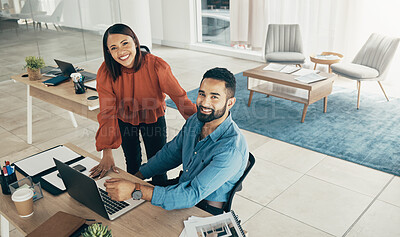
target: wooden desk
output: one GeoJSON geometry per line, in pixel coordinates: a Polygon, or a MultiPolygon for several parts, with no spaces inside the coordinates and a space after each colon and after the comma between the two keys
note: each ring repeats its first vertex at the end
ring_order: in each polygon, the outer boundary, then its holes
{"type": "Polygon", "coordinates": [[[23,74],[11,76],[13,80],[23,83],[27,85],[27,143],[32,145],[32,97],[34,97],[62,108],[68,110],[74,126],[77,127],[77,125],[73,113],[77,114],[95,121],[97,121],[97,115],[99,112],[99,100],[86,100],[90,96],[98,95],[96,91],[88,89],[85,94],[75,94],[73,83],[71,79],[56,86],[47,86],[42,83],[45,80],[49,79],[49,77],[44,77],[40,80],[35,81],[31,81],[26,77],[21,76],[27,73],[23,73],[23,74]]]}
{"type": "MultiPolygon", "coordinates": [[[[64,193],[58,196],[54,196],[45,191],[43,193],[44,197],[34,203],[34,214],[27,218],[22,218],[18,216],[16,209],[9,195],[0,194],[0,213],[2,216],[2,227],[6,225],[3,223],[8,221],[16,227],[23,235],[27,235],[43,222],[59,211],[63,211],[78,216],[88,219],[94,219],[110,227],[112,231],[112,235],[116,237],[123,236],[179,236],[184,227],[183,221],[192,216],[204,217],[212,215],[196,207],[185,209],[168,211],[153,205],[149,202],[145,202],[122,216],[113,221],[105,219],[85,206],[70,197],[68,193],[64,193]]],[[[146,182],[141,180],[134,176],[129,174],[119,168],[120,173],[118,174],[111,172],[107,176],[125,178],[129,180],[146,184],[146,182]]],[[[64,144],[69,148],[84,156],[93,158],[100,161],[100,159],[85,151],[71,144],[64,144]]],[[[19,175],[18,179],[22,179],[22,175],[19,175]]]]}
{"type": "Polygon", "coordinates": [[[294,79],[296,76],[280,72],[263,70],[266,65],[264,65],[243,72],[243,76],[248,77],[248,89],[250,92],[248,103],[248,107],[250,107],[252,99],[253,93],[257,92],[285,99],[304,104],[303,112],[301,120],[302,124],[304,122],[308,106],[313,103],[323,98],[324,98],[324,114],[327,110],[327,96],[332,93],[332,88],[335,75],[322,72],[319,74],[327,77],[327,79],[309,84],[298,81],[294,79]],[[252,83],[254,79],[258,80],[262,83],[252,83]]]}

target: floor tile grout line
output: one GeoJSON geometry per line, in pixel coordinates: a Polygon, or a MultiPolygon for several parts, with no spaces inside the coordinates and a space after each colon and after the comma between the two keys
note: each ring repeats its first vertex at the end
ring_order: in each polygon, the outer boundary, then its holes
{"type": "Polygon", "coordinates": [[[370,208],[372,206],[382,193],[392,181],[395,177],[394,174],[392,177],[382,189],[377,195],[370,203],[360,215],[353,223],[343,235],[342,237],[344,237],[348,235],[348,234],[359,221],[370,208]]]}
{"type": "MultiPolygon", "coordinates": [[[[338,187],[346,189],[346,190],[350,191],[366,196],[373,198],[375,196],[367,194],[360,192],[356,190],[351,189],[347,187],[341,186],[343,185],[336,184],[326,180],[313,176],[309,174],[304,174],[307,175],[309,177],[314,178],[319,180],[330,184],[338,187]]],[[[388,173],[384,173],[390,175],[394,177],[394,175],[388,173]]],[[[379,194],[378,192],[377,196],[379,194]]]]}
{"type": "Polygon", "coordinates": [[[243,225],[247,223],[249,221],[255,216],[262,211],[264,207],[262,207],[262,208],[252,215],[245,221],[242,223],[241,224],[242,228],[243,226],[243,225]]]}
{"type": "Polygon", "coordinates": [[[395,207],[400,208],[400,205],[397,205],[384,200],[379,199],[379,196],[377,200],[383,202],[387,204],[395,207]]]}
{"type": "Polygon", "coordinates": [[[265,208],[280,214],[287,217],[291,219],[299,222],[303,224],[318,230],[332,236],[336,236],[323,230],[309,224],[297,219],[286,214],[278,211],[279,210],[276,210],[270,207],[263,207],[265,208]]]}
{"type": "MultiPolygon", "coordinates": [[[[263,206],[266,207],[270,204],[285,192],[295,184],[301,179],[305,176],[306,176],[306,173],[303,174],[296,180],[284,190],[278,195],[275,197],[269,202],[265,205],[263,206]]],[[[312,167],[311,169],[318,165],[321,161],[322,163],[322,160],[326,159],[325,158],[323,159],[312,167]]],[[[301,174],[301,173],[296,171],[296,172],[301,174]]],[[[283,167],[282,165],[281,167],[283,167]]]]}
{"type": "MultiPolygon", "coordinates": [[[[319,164],[329,156],[324,154],[322,155],[325,155],[324,158],[323,158],[310,168],[305,172],[301,172],[297,170],[295,170],[289,167],[285,166],[284,166],[281,164],[279,164],[273,161],[262,159],[264,158],[258,158],[264,161],[266,161],[274,164],[279,166],[290,170],[291,171],[298,172],[296,173],[306,174],[312,169],[319,164]]],[[[268,141],[265,143],[269,142],[271,141],[268,141]]],[[[288,142],[287,144],[289,144],[288,142]]]]}

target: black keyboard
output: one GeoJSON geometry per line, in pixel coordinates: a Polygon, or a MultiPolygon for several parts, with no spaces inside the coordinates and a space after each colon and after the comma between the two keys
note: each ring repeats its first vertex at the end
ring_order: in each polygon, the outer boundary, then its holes
{"type": "Polygon", "coordinates": [[[130,205],[126,202],[124,201],[118,202],[120,201],[115,201],[113,200],[109,197],[107,192],[101,189],[99,189],[103,202],[105,205],[107,213],[111,215],[128,206],[130,205]]]}

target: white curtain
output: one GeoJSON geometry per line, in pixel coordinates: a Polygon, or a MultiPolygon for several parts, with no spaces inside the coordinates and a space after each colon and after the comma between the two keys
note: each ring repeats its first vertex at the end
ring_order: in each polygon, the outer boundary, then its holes
{"type": "Polygon", "coordinates": [[[231,45],[245,45],[252,48],[254,50],[258,50],[262,49],[264,43],[265,37],[265,33],[267,21],[266,0],[230,0],[230,29],[231,45]]]}
{"type": "MultiPolygon", "coordinates": [[[[398,11],[400,8],[400,1],[396,0],[277,0],[231,0],[231,40],[244,42],[259,47],[260,38],[262,41],[261,46],[265,41],[265,33],[268,24],[287,24],[294,23],[299,24],[302,36],[304,53],[307,56],[314,53],[319,53],[323,51],[333,51],[338,52],[344,55],[344,61],[351,62],[371,34],[376,33],[389,36],[400,37],[400,15],[398,11]]],[[[398,48],[391,65],[388,77],[393,77],[400,74],[400,48],[398,48]]]]}

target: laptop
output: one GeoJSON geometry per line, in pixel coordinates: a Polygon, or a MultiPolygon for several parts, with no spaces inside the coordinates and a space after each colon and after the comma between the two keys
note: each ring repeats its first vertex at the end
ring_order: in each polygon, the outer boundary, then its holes
{"type": "Polygon", "coordinates": [[[70,196],[103,217],[112,220],[117,218],[144,202],[144,200],[135,200],[131,199],[120,202],[110,199],[105,190],[104,183],[109,177],[105,177],[97,181],[83,174],[60,161],[54,158],[53,158],[60,175],[70,196]]]}
{"type": "MultiPolygon", "coordinates": [[[[75,67],[70,63],[54,59],[54,60],[62,72],[64,76],[70,77],[71,74],[77,72],[75,69],[75,67]]],[[[97,75],[93,73],[83,71],[79,71],[84,77],[84,81],[86,82],[90,81],[95,80],[97,75]]]]}

